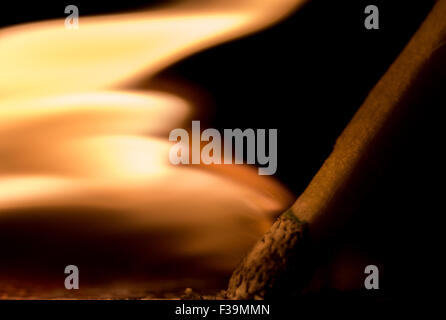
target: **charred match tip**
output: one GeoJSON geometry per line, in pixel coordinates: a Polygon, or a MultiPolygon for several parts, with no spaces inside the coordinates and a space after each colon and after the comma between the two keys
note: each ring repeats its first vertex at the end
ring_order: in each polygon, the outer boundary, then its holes
{"type": "Polygon", "coordinates": [[[236,299],[249,299],[247,298],[261,299],[273,292],[281,288],[279,276],[285,274],[289,268],[289,264],[297,258],[300,247],[304,248],[306,244],[308,225],[297,218],[291,210],[289,210],[281,215],[271,228],[254,247],[234,272],[230,280],[228,291],[228,297],[236,299]]]}
{"type": "Polygon", "coordinates": [[[297,200],[290,210],[281,215],[271,228],[247,255],[233,273],[225,297],[232,299],[262,299],[271,296],[277,297],[291,291],[281,289],[292,286],[297,293],[308,279],[311,262],[307,255],[313,241],[318,241],[334,233],[347,222],[355,208],[353,200],[358,199],[364,194],[388,154],[386,147],[395,139],[399,128],[405,124],[409,110],[423,105],[423,99],[432,93],[429,83],[446,79],[445,49],[446,25],[446,0],[439,0],[414,36],[386,73],[372,90],[366,100],[338,139],[333,151],[301,196],[297,200]]]}

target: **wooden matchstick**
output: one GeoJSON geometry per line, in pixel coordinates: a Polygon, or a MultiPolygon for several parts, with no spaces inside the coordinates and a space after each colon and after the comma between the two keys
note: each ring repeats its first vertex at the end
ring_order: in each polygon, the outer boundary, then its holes
{"type": "Polygon", "coordinates": [[[419,29],[399,56],[371,92],[351,121],[337,140],[333,151],[295,204],[276,221],[271,228],[247,255],[233,273],[226,294],[227,298],[236,299],[249,299],[274,297],[293,285],[296,292],[305,282],[309,275],[304,271],[311,267],[307,258],[311,249],[309,243],[320,242],[338,231],[341,226],[345,225],[355,208],[355,203],[367,191],[382,163],[389,156],[388,147],[396,138],[399,128],[411,120],[409,115],[412,110],[423,106],[423,98],[429,98],[430,84],[446,79],[446,49],[446,0],[439,0],[419,29]]]}

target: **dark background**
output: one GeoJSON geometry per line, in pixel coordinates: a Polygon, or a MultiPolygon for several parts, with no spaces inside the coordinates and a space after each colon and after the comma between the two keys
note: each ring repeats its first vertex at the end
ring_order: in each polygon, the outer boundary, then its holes
{"type": "MultiPolygon", "coordinates": [[[[428,13],[434,1],[423,0],[415,1],[391,0],[346,1],[314,0],[302,9],[277,25],[265,31],[202,52],[180,62],[158,75],[160,79],[173,75],[198,88],[211,97],[212,115],[208,125],[217,128],[277,128],[279,143],[278,171],[276,175],[296,196],[300,194],[332,150],[335,140],[364,100],[369,92],[400,52],[428,13]],[[380,30],[365,30],[364,25],[364,8],[371,3],[380,8],[380,30]]],[[[346,252],[352,261],[359,251],[361,263],[378,265],[382,273],[380,294],[392,298],[404,295],[419,295],[423,284],[435,285],[439,276],[435,258],[439,253],[439,242],[431,237],[441,211],[438,205],[440,188],[435,185],[441,166],[439,153],[443,145],[438,121],[441,95],[421,106],[418,121],[402,135],[401,143],[392,148],[392,159],[377,177],[374,187],[364,200],[351,224],[332,241],[324,262],[328,266],[340,251],[346,252]]],[[[117,3],[101,0],[92,4],[90,0],[55,4],[8,2],[0,11],[2,26],[64,16],[64,7],[69,4],[78,5],[81,16],[144,8],[146,4],[157,5],[166,1],[144,1],[128,0],[117,3]]],[[[364,280],[363,267],[356,271],[342,267],[340,273],[350,272],[354,283],[364,280]]],[[[345,281],[338,283],[336,274],[326,278],[336,288],[345,286],[345,281]]]]}
{"type": "MultiPolygon", "coordinates": [[[[212,98],[212,126],[218,128],[279,128],[279,162],[277,175],[295,194],[302,191],[330,152],[337,137],[366,97],[368,92],[384,73],[403,48],[430,10],[434,2],[427,0],[413,1],[409,4],[401,0],[361,1],[355,0],[343,1],[313,0],[302,9],[277,25],[259,33],[199,53],[162,72],[159,78],[173,75],[199,88],[212,98]],[[364,26],[365,7],[370,4],[377,5],[380,10],[380,30],[366,30],[364,26]]],[[[31,2],[24,5],[19,2],[10,2],[1,12],[0,26],[7,26],[26,22],[65,17],[64,9],[67,4],[75,4],[79,8],[80,16],[138,10],[174,2],[176,0],[130,0],[114,3],[110,1],[94,1],[60,2],[60,5],[31,2]]]]}

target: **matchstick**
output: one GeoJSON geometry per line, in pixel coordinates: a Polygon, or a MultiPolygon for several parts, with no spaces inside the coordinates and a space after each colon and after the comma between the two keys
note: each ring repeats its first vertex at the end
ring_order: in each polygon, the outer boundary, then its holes
{"type": "Polygon", "coordinates": [[[419,29],[399,56],[371,92],[346,128],[337,140],[333,151],[303,193],[289,210],[280,216],[271,228],[247,255],[233,273],[226,294],[227,299],[261,299],[284,294],[292,286],[296,292],[304,284],[308,275],[306,266],[311,265],[307,258],[311,243],[319,243],[337,232],[348,220],[355,209],[355,204],[368,189],[380,167],[389,155],[387,147],[395,140],[400,127],[410,121],[408,116],[413,109],[423,107],[423,98],[429,97],[429,83],[445,79],[446,69],[444,62],[446,58],[446,51],[443,46],[446,42],[446,0],[439,0],[419,29]]]}

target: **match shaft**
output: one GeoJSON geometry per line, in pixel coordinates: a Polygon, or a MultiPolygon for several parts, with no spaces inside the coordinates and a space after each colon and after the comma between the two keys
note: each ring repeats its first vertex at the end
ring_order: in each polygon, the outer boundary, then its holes
{"type": "Polygon", "coordinates": [[[358,200],[366,193],[383,162],[389,155],[389,147],[396,138],[399,128],[409,121],[408,113],[414,109],[422,107],[423,97],[428,97],[430,90],[429,85],[438,77],[445,78],[445,62],[446,55],[443,46],[446,40],[446,0],[439,0],[422,25],[390,68],[372,90],[361,107],[336,141],[334,149],[303,193],[289,210],[280,216],[271,228],[246,256],[234,272],[230,280],[226,297],[234,299],[250,299],[274,296],[286,286],[294,285],[296,290],[306,281],[308,261],[309,244],[320,241],[337,232],[347,221],[356,208],[358,200]]]}

